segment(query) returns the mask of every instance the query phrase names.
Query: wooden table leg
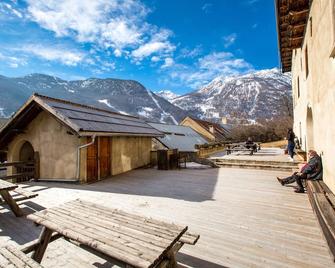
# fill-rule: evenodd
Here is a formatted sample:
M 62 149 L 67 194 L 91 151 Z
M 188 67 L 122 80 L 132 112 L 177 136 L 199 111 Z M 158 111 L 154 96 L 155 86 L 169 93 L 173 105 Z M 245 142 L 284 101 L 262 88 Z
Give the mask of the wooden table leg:
M 23 216 L 23 212 L 22 211 L 19 207 L 16 202 L 9 193 L 9 191 L 7 190 L 0 190 L 0 194 L 1 196 L 9 206 L 10 208 L 17 217 Z
M 39 244 L 37 248 L 34 252 L 32 256 L 32 260 L 33 258 L 36 262 L 41 263 L 42 260 L 47 247 L 52 235 L 53 231 L 45 227 L 43 227 L 42 231 L 39 238 Z

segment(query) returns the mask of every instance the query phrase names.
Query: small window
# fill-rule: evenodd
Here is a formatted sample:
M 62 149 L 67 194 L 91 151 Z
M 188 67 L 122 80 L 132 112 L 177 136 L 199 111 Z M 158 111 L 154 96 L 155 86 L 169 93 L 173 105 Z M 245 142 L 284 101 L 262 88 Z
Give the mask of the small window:
M 306 45 L 305 52 L 305 66 L 306 78 L 308 77 L 309 71 L 308 55 L 308 48 Z
M 313 28 L 311 27 L 313 27 L 312 22 L 312 16 L 310 19 L 310 36 L 312 37 L 313 32 Z
M 300 84 L 299 77 L 297 77 L 297 93 L 298 99 L 300 96 Z

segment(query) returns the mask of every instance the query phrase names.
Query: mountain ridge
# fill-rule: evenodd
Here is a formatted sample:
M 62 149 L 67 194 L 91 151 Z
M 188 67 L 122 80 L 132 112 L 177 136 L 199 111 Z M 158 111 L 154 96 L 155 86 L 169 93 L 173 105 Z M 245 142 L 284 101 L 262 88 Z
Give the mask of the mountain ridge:
M 177 124 L 186 116 L 192 116 L 207 120 L 219 121 L 223 116 L 232 122 L 242 121 L 252 123 L 260 119 L 270 119 L 277 116 L 287 116 L 287 111 L 292 107 L 290 77 L 280 73 L 278 69 L 268 69 L 246 74 L 226 77 L 220 76 L 214 78 L 211 82 L 195 91 L 179 96 L 168 89 L 155 92 L 147 89 L 139 81 L 114 78 L 90 78 L 82 80 L 64 80 L 59 77 L 36 73 L 12 78 L 0 75 L 0 117 L 7 117 L 17 110 L 34 92 L 44 95 L 68 100 L 117 112 L 138 116 L 152 122 L 161 122 Z

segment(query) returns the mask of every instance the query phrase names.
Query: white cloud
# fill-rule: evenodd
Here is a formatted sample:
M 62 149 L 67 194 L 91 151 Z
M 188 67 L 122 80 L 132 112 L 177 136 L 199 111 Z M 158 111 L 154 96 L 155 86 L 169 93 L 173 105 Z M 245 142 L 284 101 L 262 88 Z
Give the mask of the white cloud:
M 152 62 L 156 62 L 160 61 L 160 58 L 157 56 L 153 56 L 151 59 Z
M 22 48 L 18 49 L 19 50 L 24 51 L 22 52 L 30 53 L 40 58 L 50 61 L 57 61 L 65 65 L 71 66 L 75 66 L 83 61 L 85 57 L 85 54 L 81 52 L 74 50 L 70 50 L 66 48 L 49 47 L 45 47 L 38 45 L 27 45 Z M 89 59 L 86 63 L 90 63 Z
M 171 43 L 167 42 L 156 41 L 152 41 L 150 42 L 145 44 L 141 46 L 132 52 L 132 56 L 133 56 L 138 59 L 142 59 L 155 53 L 162 52 L 162 51 L 169 52 L 173 51 L 175 48 Z
M 113 20 L 107 24 L 104 28 L 102 32 L 102 37 L 103 37 L 105 41 L 104 41 L 106 46 L 114 46 L 118 48 L 122 48 L 130 44 L 136 44 L 140 42 L 140 38 L 142 34 L 138 30 L 135 26 L 130 25 L 129 26 L 125 20 Z
M 157 27 L 146 22 L 146 16 L 150 10 L 143 4 L 139 1 L 135 0 L 34 0 L 27 0 L 27 8 L 28 18 L 37 23 L 42 27 L 55 33 L 56 37 L 71 37 L 80 42 L 91 43 L 96 45 L 101 49 L 112 49 L 115 56 L 120 57 L 124 55 L 136 58 L 136 62 L 155 53 L 166 53 L 173 50 L 174 47 L 168 39 L 171 35 L 170 31 Z
M 247 4 L 252 5 L 260 1 L 261 0 L 248 0 L 247 3 Z
M 18 10 L 8 3 L 0 3 L 0 13 L 3 12 L 10 15 L 14 15 L 19 18 L 23 18 L 23 17 L 22 13 L 18 11 Z
M 184 48 L 183 47 L 180 51 L 180 53 L 179 57 L 184 58 L 194 58 L 198 56 L 202 53 L 202 47 L 199 45 L 192 49 Z
M 226 36 L 223 37 L 224 45 L 225 48 L 227 48 L 235 43 L 237 36 L 237 34 L 235 33 L 231 33 L 233 34 L 230 34 Z
M 210 3 L 206 3 L 202 6 L 202 10 L 206 13 L 209 13 L 213 5 Z
M 192 66 L 177 64 L 173 64 L 168 74 L 174 84 L 177 80 L 181 85 L 186 85 L 190 87 L 195 89 L 209 82 L 213 79 L 218 76 L 228 76 L 243 73 L 249 72 L 253 70 L 253 66 L 242 58 L 236 58 L 232 53 L 228 52 L 214 52 L 198 59 L 198 61 Z
M 153 55 L 151 54 L 168 55 L 174 51 L 176 47 L 167 39 L 172 35 L 171 31 L 164 29 L 163 29 L 153 35 L 150 41 L 142 45 L 136 49 L 132 51 L 131 55 L 137 60 L 141 60 L 146 57 Z
M 19 66 L 23 66 L 27 64 L 27 61 L 23 58 L 16 57 L 7 55 L 5 55 L 0 52 L 0 62 L 4 64 L 6 64 L 11 68 L 18 68 Z
M 169 58 L 165 58 L 164 63 L 161 67 L 162 68 L 166 68 L 170 67 L 174 64 L 174 60 L 172 58 L 168 57 Z

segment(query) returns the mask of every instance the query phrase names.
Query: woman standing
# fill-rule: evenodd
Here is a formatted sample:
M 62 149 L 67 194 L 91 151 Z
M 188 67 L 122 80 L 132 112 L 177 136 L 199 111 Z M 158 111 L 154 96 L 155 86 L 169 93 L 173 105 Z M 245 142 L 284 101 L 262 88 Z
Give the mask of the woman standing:
M 287 134 L 287 139 L 288 143 L 287 148 L 290 160 L 293 161 L 294 161 L 293 156 L 294 156 L 295 142 L 295 135 L 292 129 L 290 128 L 289 127 Z

